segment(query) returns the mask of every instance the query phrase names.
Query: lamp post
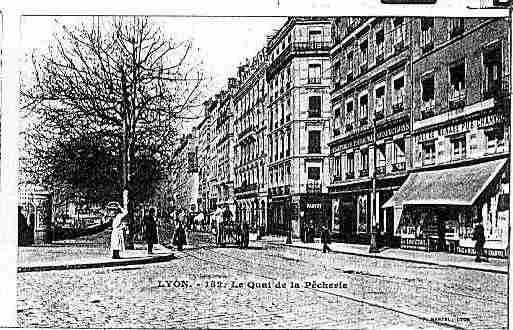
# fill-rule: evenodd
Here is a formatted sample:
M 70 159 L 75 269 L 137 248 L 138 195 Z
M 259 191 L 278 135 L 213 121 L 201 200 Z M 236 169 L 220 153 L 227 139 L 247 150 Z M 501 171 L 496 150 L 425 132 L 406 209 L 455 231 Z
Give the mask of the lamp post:
M 373 121 L 373 169 L 372 182 L 371 205 L 371 237 L 369 251 L 371 253 L 376 253 L 380 252 L 377 243 L 377 234 L 376 211 L 376 145 L 377 147 L 376 140 L 376 119 L 374 116 Z
M 285 210 L 288 220 L 288 230 L 286 244 L 292 244 L 292 219 L 290 215 L 290 203 L 287 199 L 287 201 L 285 204 Z

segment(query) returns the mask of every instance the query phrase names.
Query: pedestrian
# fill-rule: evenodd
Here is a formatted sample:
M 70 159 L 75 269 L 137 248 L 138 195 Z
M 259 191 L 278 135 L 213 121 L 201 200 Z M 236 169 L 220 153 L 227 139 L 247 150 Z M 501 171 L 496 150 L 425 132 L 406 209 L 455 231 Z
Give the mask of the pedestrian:
M 326 225 L 324 225 L 322 226 L 321 235 L 321 241 L 323 245 L 323 253 L 330 252 L 331 250 L 328 244 L 331 244 L 330 233 Z
M 480 222 L 475 226 L 472 239 L 476 241 L 475 245 L 476 257 L 475 261 L 477 262 L 481 262 L 481 258 L 483 258 L 487 261 L 489 260 L 488 259 L 485 254 L 484 248 L 485 240 L 484 228 L 481 222 Z
M 123 221 L 123 218 L 128 214 L 128 210 L 126 208 L 122 208 L 117 202 L 111 210 L 111 213 L 114 218 L 112 224 L 111 243 L 112 259 L 120 259 L 120 251 L 124 251 L 125 249 L 124 234 L 124 230 L 126 225 Z
M 245 221 L 244 221 L 242 226 L 241 241 L 241 248 L 248 248 L 249 244 L 249 224 Z
M 437 228 L 438 234 L 438 248 L 440 251 L 444 251 L 446 250 L 445 231 L 446 233 L 445 222 L 436 216 L 434 218 L 438 226 Z
M 28 228 L 27 224 L 27 220 L 26 218 L 22 212 L 23 208 L 20 206 L 18 206 L 18 245 L 21 246 L 25 244 L 26 239 L 26 235 Z
M 177 248 L 179 252 L 183 250 L 183 246 L 186 245 L 186 234 L 182 222 L 178 222 L 178 225 L 175 231 L 173 241 L 173 246 L 174 244 Z
M 152 254 L 153 244 L 154 244 L 158 243 L 157 230 L 157 226 L 155 218 L 155 209 L 151 207 L 148 214 L 144 216 L 143 221 L 143 222 L 145 229 L 145 239 L 147 243 L 147 248 L 148 254 Z

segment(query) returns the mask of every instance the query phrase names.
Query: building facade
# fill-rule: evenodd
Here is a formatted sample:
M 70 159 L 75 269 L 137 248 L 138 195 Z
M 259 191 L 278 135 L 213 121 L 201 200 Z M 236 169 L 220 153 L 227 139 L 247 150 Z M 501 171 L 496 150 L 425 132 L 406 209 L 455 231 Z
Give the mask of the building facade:
M 488 18 L 419 18 L 412 21 L 413 35 L 413 50 L 414 104 L 412 116 L 412 170 L 408 180 L 388 205 L 393 212 L 402 246 L 408 248 L 430 249 L 429 244 L 437 249 L 448 249 L 463 253 L 474 253 L 472 235 L 474 224 L 482 221 L 487 239 L 485 247 L 490 255 L 507 256 L 509 221 L 510 86 L 510 25 L 506 19 Z M 425 236 L 439 238 L 433 242 L 426 242 Z M 446 241 L 440 241 L 441 231 Z
M 372 220 L 372 206 L 376 211 L 376 228 L 390 245 L 394 230 L 392 217 L 387 215 L 381 207 L 403 183 L 411 166 L 410 153 L 410 116 L 412 104 L 411 26 L 412 17 L 372 17 L 370 18 L 338 18 L 333 27 L 335 43 L 331 53 L 333 71 L 331 96 L 332 108 L 332 120 L 331 139 L 329 143 L 331 163 L 331 178 L 329 189 L 332 202 L 332 231 L 335 236 L 344 241 L 353 242 L 369 242 L 373 225 Z M 373 192 L 373 180 L 375 181 L 375 202 Z
M 233 97 L 235 137 L 235 179 L 236 219 L 247 222 L 250 226 L 250 230 L 263 233 L 267 231 L 267 224 L 268 192 L 267 187 L 268 151 L 267 136 L 268 132 L 267 119 L 267 86 L 265 74 L 267 54 L 265 47 L 252 58 L 238 68 L 238 75 L 239 87 Z
M 330 106 L 329 92 L 330 84 L 330 61 L 329 52 L 332 46 L 331 35 L 332 18 L 304 17 L 292 17 L 268 39 L 267 47 L 268 65 L 266 71 L 266 76 L 268 87 L 268 142 L 269 148 L 268 189 L 269 203 L 268 226 L 269 232 L 273 234 L 284 234 L 291 231 L 293 236 L 299 237 L 307 223 L 318 229 L 329 220 L 331 209 L 327 193 L 328 173 L 328 150 Z
M 510 66 L 509 49 L 510 27 L 506 19 L 476 18 L 444 18 L 373 17 L 369 18 L 341 18 L 336 20 L 333 30 L 335 42 L 331 55 L 333 69 L 331 98 L 332 104 L 332 137 L 329 143 L 333 233 L 345 241 L 368 242 L 374 229 L 386 244 L 425 250 L 447 250 L 462 253 L 473 253 L 472 231 L 477 222 L 483 222 L 487 236 L 487 248 L 492 255 L 506 256 L 509 212 L 509 169 L 510 103 Z

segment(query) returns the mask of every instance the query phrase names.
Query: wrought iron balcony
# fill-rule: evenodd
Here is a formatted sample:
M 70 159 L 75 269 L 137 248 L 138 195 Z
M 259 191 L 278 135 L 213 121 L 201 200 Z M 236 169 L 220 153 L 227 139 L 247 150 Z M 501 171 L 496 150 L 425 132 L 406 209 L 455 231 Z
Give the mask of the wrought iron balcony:
M 386 173 L 386 166 L 384 165 L 382 166 L 377 166 L 376 169 L 376 175 L 385 175 Z
M 401 51 L 405 48 L 404 41 L 404 39 L 403 41 L 401 37 L 401 40 L 394 43 L 394 51 L 397 53 Z
M 450 37 L 453 38 L 457 36 L 462 34 L 464 32 L 464 28 L 463 24 L 458 24 L 453 26 L 450 32 Z
M 349 83 L 353 81 L 354 77 L 352 72 L 348 72 L 346 76 L 346 80 L 348 84 Z
M 319 182 L 308 182 L 306 186 L 306 192 L 309 193 L 320 193 L 322 189 L 321 183 Z
M 304 42 L 294 42 L 290 44 L 286 47 L 282 51 L 269 65 L 266 70 L 267 79 L 272 81 L 272 79 L 289 60 L 292 56 L 299 55 L 309 54 L 316 55 L 323 55 L 321 54 L 329 55 L 329 52 L 332 46 L 332 42 L 320 41 L 308 41 Z
M 402 100 L 397 102 L 393 104 L 392 105 L 392 109 L 393 113 L 398 113 L 404 111 L 404 104 Z
M 320 146 L 309 146 L 308 149 L 308 153 L 313 154 L 319 154 L 321 153 L 321 149 Z
M 429 40 L 431 41 L 427 41 L 424 45 L 421 46 L 422 50 L 424 53 L 433 50 L 434 46 L 434 44 L 433 40 Z
M 498 80 L 492 81 L 489 83 L 485 84 L 483 94 L 484 99 L 492 98 L 501 99 L 507 97 L 509 97 L 510 93 L 509 88 L 509 76 L 504 76 Z
M 311 118 L 317 118 L 321 117 L 321 113 L 320 109 L 312 109 L 308 110 L 308 117 Z
M 366 72 L 367 72 L 368 68 L 368 63 L 366 62 L 361 64 L 360 65 L 360 74 L 362 74 Z
M 369 170 L 367 169 L 360 169 L 359 173 L 359 177 L 367 177 L 369 174 Z
M 376 64 L 381 64 L 384 60 L 384 52 L 379 52 L 378 54 L 377 52 L 376 59 Z
M 455 86 L 452 86 L 449 95 L 449 107 L 450 109 L 454 109 L 461 108 L 465 106 L 466 90 L 467 89 L 462 89 L 458 90 L 453 87 Z
M 321 77 L 308 77 L 308 84 L 320 84 L 321 82 Z
M 406 168 L 406 163 L 404 160 L 403 162 L 399 162 L 392 164 L 392 172 L 404 171 Z
M 432 100 L 425 101 L 422 103 L 421 108 L 421 118 L 424 119 L 434 116 L 434 99 L 430 99 Z

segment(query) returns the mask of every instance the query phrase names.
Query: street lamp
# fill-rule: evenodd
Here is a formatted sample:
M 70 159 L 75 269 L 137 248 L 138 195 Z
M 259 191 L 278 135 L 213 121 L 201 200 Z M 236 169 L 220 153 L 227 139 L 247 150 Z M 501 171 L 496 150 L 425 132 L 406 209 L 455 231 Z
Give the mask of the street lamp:
M 377 234 L 376 211 L 376 163 L 377 165 L 376 158 L 376 145 L 377 147 L 376 140 L 376 119 L 374 116 L 373 121 L 373 169 L 372 182 L 371 205 L 371 237 L 369 251 L 371 253 L 380 253 L 379 249 L 377 245 Z
M 292 244 L 292 219 L 289 210 L 290 212 L 290 202 L 287 200 L 286 204 L 285 202 L 286 209 L 286 213 L 289 221 L 288 222 L 288 230 L 286 244 Z

